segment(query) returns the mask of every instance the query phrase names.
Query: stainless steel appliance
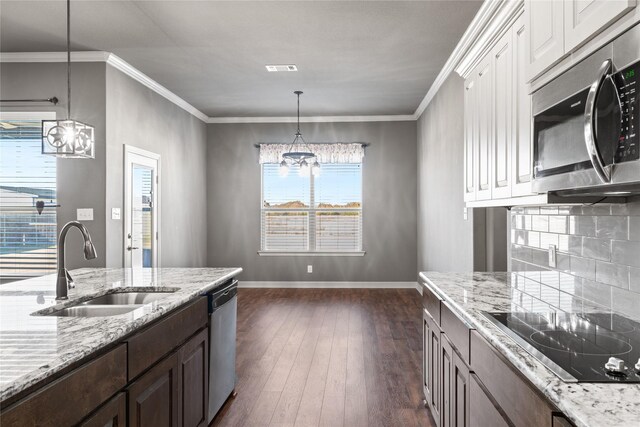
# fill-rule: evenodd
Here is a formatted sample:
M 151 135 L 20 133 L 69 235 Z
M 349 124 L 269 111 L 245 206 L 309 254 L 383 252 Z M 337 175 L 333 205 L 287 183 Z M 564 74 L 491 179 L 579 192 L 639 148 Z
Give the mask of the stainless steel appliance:
M 482 314 L 522 347 L 566 382 L 609 382 L 640 383 L 640 323 L 615 314 L 607 313 L 586 313 L 580 314 L 554 313 L 495 312 Z
M 209 424 L 230 395 L 234 392 L 236 381 L 235 365 L 236 361 L 236 334 L 237 312 L 237 293 L 238 281 L 234 279 L 217 288 L 208 295 L 210 321 L 209 326 L 209 395 L 208 422 Z
M 640 121 L 638 92 L 640 84 L 640 23 L 537 91 L 532 96 L 533 110 L 534 192 L 558 192 L 610 195 L 640 194 L 640 158 L 639 135 Z

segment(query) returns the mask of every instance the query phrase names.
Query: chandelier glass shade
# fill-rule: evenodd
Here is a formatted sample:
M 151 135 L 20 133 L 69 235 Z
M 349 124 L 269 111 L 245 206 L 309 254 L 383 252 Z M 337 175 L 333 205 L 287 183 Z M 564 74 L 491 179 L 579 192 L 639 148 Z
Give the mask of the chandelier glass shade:
M 287 152 L 282 155 L 282 160 L 280 163 L 280 175 L 287 176 L 291 166 L 295 165 L 299 166 L 299 175 L 308 177 L 310 172 L 317 178 L 320 173 L 320 165 L 316 157 L 304 139 L 300 131 L 300 95 L 304 92 L 300 91 L 293 91 L 297 96 L 297 129 L 294 139 L 290 145 Z
M 42 154 L 53 155 L 58 157 L 71 158 L 95 158 L 94 148 L 95 144 L 95 131 L 93 126 L 76 120 L 71 119 L 71 96 L 70 73 L 71 62 L 70 39 L 70 0 L 67 0 L 67 118 L 62 120 L 42 120 Z

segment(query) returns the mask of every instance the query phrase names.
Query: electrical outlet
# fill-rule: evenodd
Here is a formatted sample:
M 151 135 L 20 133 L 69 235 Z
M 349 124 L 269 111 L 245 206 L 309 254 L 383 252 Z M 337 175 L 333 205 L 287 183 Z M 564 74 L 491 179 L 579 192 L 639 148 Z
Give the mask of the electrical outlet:
M 549 245 L 548 254 L 548 263 L 549 267 L 556 268 L 557 266 L 557 262 L 556 245 Z
M 85 208 L 81 209 L 77 209 L 77 220 L 80 221 L 92 221 L 93 219 L 93 209 L 91 208 Z
M 112 208 L 111 212 L 112 220 L 120 220 L 121 218 L 121 213 L 120 208 Z
M 307 273 L 313 273 L 313 266 L 311 265 L 307 265 Z
M 466 220 L 468 219 L 468 209 L 469 208 L 465 207 L 463 209 L 463 219 Z

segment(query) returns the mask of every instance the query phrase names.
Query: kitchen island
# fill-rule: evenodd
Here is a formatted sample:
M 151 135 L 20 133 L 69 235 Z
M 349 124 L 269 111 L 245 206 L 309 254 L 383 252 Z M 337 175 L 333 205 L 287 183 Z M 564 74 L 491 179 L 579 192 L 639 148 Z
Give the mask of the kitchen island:
M 551 415 L 543 421 L 549 425 L 556 425 L 556 410 L 559 426 L 567 419 L 579 427 L 612 426 L 640 426 L 640 384 L 565 382 L 498 328 L 481 312 L 541 312 L 592 313 L 599 310 L 580 298 L 565 292 L 553 292 L 546 294 L 537 289 L 530 289 L 530 284 L 521 276 L 504 273 L 448 273 L 420 272 L 426 314 L 429 307 L 437 307 L 430 310 L 436 312 L 443 335 L 448 334 L 445 323 L 463 325 L 452 331 L 450 338 L 441 340 L 462 343 L 457 351 L 471 359 L 465 361 L 468 370 L 473 371 L 475 366 L 477 376 L 486 371 L 483 381 L 496 383 L 494 390 L 510 404 L 496 410 L 496 417 L 518 416 L 534 405 L 532 401 L 539 400 L 542 407 L 548 407 Z M 497 355 L 495 363 L 487 358 L 487 351 L 477 356 L 474 352 L 474 342 L 481 350 L 483 345 Z M 505 377 L 522 381 L 522 386 L 515 387 L 505 382 Z M 467 328 L 466 341 L 458 338 L 460 328 Z M 428 313 L 425 325 L 433 320 Z M 504 371 L 513 370 L 514 375 L 506 375 Z M 503 366 L 493 371 L 490 367 Z M 426 386 L 425 395 L 430 392 Z M 516 402 L 522 404 L 514 408 Z M 473 412 L 473 395 L 471 408 Z
M 207 304 L 205 294 L 237 276 L 243 270 L 239 268 L 167 268 L 163 269 L 80 269 L 70 272 L 75 281 L 75 288 L 69 290 L 69 300 L 62 302 L 55 300 L 56 275 L 51 275 L 0 285 L 0 360 L 1 366 L 0 396 L 3 426 L 8 412 L 25 401 L 29 401 L 36 391 L 53 387 L 97 357 L 103 358 L 113 353 L 113 360 L 103 366 L 116 369 L 124 359 L 123 381 L 126 385 L 157 361 L 165 358 L 199 330 L 206 328 L 207 318 Z M 155 295 L 152 302 L 136 305 L 133 311 L 103 317 L 57 316 L 55 312 L 102 295 L 122 293 L 143 292 Z M 163 342 L 161 326 L 166 327 L 167 343 Z M 135 353 L 137 348 L 142 349 L 143 357 Z M 155 351 L 159 356 L 151 361 Z M 90 387 L 99 388 L 95 383 Z M 175 337 L 175 343 L 169 341 Z M 148 361 L 149 365 L 141 366 Z

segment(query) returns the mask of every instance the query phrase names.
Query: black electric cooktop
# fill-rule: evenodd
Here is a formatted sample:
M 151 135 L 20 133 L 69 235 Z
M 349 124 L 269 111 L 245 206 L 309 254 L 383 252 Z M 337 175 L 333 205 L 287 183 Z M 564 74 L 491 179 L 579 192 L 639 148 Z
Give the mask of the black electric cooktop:
M 564 313 L 543 313 L 494 312 L 484 313 L 486 317 L 562 379 L 568 382 L 615 382 L 640 383 L 640 374 L 635 365 L 640 363 L 640 323 L 615 314 L 599 313 L 572 314 Z M 615 368 L 604 368 L 611 356 L 624 361 L 624 368 L 620 369 L 619 365 Z

